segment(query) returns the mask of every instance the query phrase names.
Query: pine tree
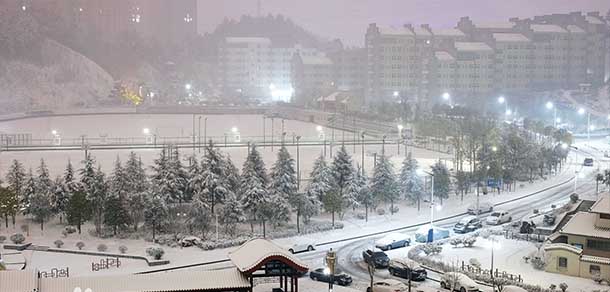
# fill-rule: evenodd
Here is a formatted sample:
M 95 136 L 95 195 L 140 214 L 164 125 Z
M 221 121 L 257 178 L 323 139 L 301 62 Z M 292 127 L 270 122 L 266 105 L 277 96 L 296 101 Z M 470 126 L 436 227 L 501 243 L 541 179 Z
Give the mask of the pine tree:
M 32 172 L 32 169 L 30 169 L 26 177 L 26 184 L 25 184 L 22 197 L 20 199 L 20 208 L 25 216 L 26 215 L 30 214 L 31 208 L 30 210 L 31 204 L 31 199 L 36 193 L 37 183 L 36 185 L 36 180 Z
M 48 198 L 50 198 L 50 194 L 52 193 L 53 187 L 53 182 L 50 177 L 49 171 L 43 159 L 41 159 L 40 165 L 37 170 L 36 188 L 36 192 L 39 193 L 46 193 Z
M 189 162 L 189 165 L 186 171 L 187 179 L 187 185 L 184 197 L 185 201 L 189 202 L 192 201 L 194 197 L 200 193 L 200 188 L 202 179 L 202 175 L 201 166 L 197 160 L 197 156 L 193 154 L 188 158 Z
M 26 184 L 26 180 L 27 176 L 24 169 L 23 165 L 17 160 L 13 160 L 13 161 L 6 176 L 6 181 L 8 186 L 8 190 L 5 209 L 5 224 L 8 229 L 8 222 L 6 217 L 11 216 L 12 220 L 13 228 L 15 225 L 15 219 L 16 215 L 20 208 L 20 200 L 24 195 L 24 189 Z
M 148 178 L 145 172 L 141 159 L 137 157 L 135 153 L 131 152 L 128 160 L 126 164 L 125 171 L 127 179 L 127 192 L 128 196 L 127 201 L 128 209 L 130 216 L 130 221 L 134 228 L 134 232 L 138 230 L 138 225 L 144 218 L 144 210 L 147 204 L 147 197 L 149 190 L 149 185 Z
M 373 197 L 368 187 L 368 180 L 366 176 L 362 174 L 361 168 L 357 168 L 354 173 L 353 178 L 349 187 L 348 188 L 348 196 L 354 198 L 357 203 L 357 205 L 364 206 L 365 210 L 365 221 L 369 222 L 368 221 L 368 210 L 372 207 L 373 203 Z
M 129 214 L 123 202 L 117 193 L 113 193 L 106 201 L 104 211 L 104 224 L 109 227 L 111 227 L 115 236 L 116 236 L 118 231 L 126 228 L 129 223 Z
M 161 152 L 159 158 L 154 161 L 152 181 L 153 189 L 157 194 L 166 200 L 166 202 L 182 202 L 185 188 L 187 184 L 186 175 L 182 168 L 177 150 L 173 151 L 171 147 L 167 147 Z
M 63 180 L 63 184 L 65 188 L 65 190 L 69 197 L 76 192 L 80 190 L 81 190 L 81 186 L 79 182 L 76 180 L 75 176 L 74 169 L 70 161 L 68 161 L 68 163 L 64 172 Z
M 96 235 L 101 235 L 102 229 L 104 210 L 108 196 L 108 184 L 106 180 L 105 175 L 102 171 L 100 166 L 98 164 L 98 167 L 94 174 L 93 180 L 87 194 L 89 198 L 87 198 L 91 205 L 92 216 L 96 231 Z
M 231 158 L 230 155 L 227 155 L 224 164 L 224 172 L 226 177 L 227 185 L 228 190 L 233 193 L 237 195 L 240 193 L 240 189 L 241 179 L 238 168 L 236 167 Z
M 79 171 L 80 175 L 80 183 L 83 190 L 88 197 L 91 197 L 93 192 L 95 181 L 96 176 L 95 165 L 95 161 L 89 152 L 82 162 L 83 166 Z
M 117 196 L 120 203 L 123 204 L 126 200 L 128 189 L 128 179 L 126 175 L 126 171 L 123 167 L 121 163 L 120 158 L 117 156 L 114 166 L 113 172 L 109 182 L 110 193 Z
M 53 188 L 51 200 L 53 214 L 59 215 L 60 225 L 63 221 L 63 215 L 66 211 L 70 196 L 64 183 L 62 176 L 57 176 L 53 184 Z
M 202 165 L 203 178 L 202 193 L 203 197 L 202 201 L 206 203 L 210 208 L 212 214 L 215 214 L 215 206 L 220 203 L 222 203 L 227 192 L 227 179 L 224 172 L 224 168 L 223 164 L 224 160 L 219 150 L 215 148 L 211 141 L 210 144 L 205 149 L 206 153 Z
M 299 221 L 302 196 L 297 193 L 297 185 L 296 172 L 294 166 L 294 161 L 285 146 L 282 146 L 278 153 L 278 157 L 271 171 L 271 182 L 270 189 L 273 214 L 270 219 L 276 227 L 282 222 L 286 222 L 290 220 L 290 206 L 297 212 L 297 228 L 300 233 Z
M 371 182 L 371 191 L 375 200 L 390 203 L 390 213 L 394 214 L 394 203 L 398 198 L 399 193 L 397 187 L 396 180 L 392 164 L 385 155 L 381 155 L 374 169 L 374 173 Z
M 162 226 L 167 222 L 168 213 L 168 209 L 166 204 L 166 200 L 157 194 L 153 194 L 151 199 L 148 203 L 145 209 L 144 214 L 144 221 L 147 226 L 151 228 L 153 238 L 153 242 L 156 242 L 156 232 L 161 230 Z
M 206 203 L 206 202 L 200 200 L 200 198 L 195 198 L 193 202 L 189 211 L 189 216 L 187 222 L 190 230 L 199 230 L 201 238 L 205 238 L 211 226 L 212 218 L 213 220 L 212 214 Z
M 270 200 L 267 188 L 266 170 L 260 154 L 256 148 L 256 145 L 253 145 L 243 167 L 241 179 L 242 193 L 243 195 L 241 201 L 244 210 L 249 216 L 252 233 L 254 231 L 253 223 L 258 219 L 264 219 L 262 212 L 264 207 Z
M 303 217 L 305 222 L 308 222 L 311 217 L 318 214 L 322 202 L 326 195 L 332 191 L 333 185 L 332 175 L 322 155 L 320 155 L 314 163 L 314 166 L 310 175 L 310 182 L 305 191 L 305 195 L 308 203 L 303 207 Z M 324 209 L 328 210 L 328 206 L 324 205 Z
M 399 190 L 400 196 L 413 202 L 417 202 L 418 212 L 420 209 L 421 201 L 424 195 L 423 181 L 421 177 L 417 174 L 418 164 L 416 159 L 413 158 L 410 152 L 405 159 L 404 159 L 400 175 L 399 184 Z
M 236 228 L 238 224 L 244 222 L 246 219 L 241 204 L 239 200 L 234 193 L 231 192 L 226 198 L 225 202 L 222 208 L 221 215 L 221 222 L 225 227 L 226 233 L 231 236 L 235 235 Z
M 69 224 L 76 226 L 79 234 L 81 234 L 81 227 L 91 216 L 91 207 L 86 195 L 85 191 L 76 191 L 71 197 L 68 203 L 66 214 L 67 220 Z
M 332 224 L 334 227 L 335 217 L 335 213 L 340 213 L 343 211 L 344 203 L 344 198 L 346 190 L 350 183 L 354 172 L 354 169 L 351 158 L 346 149 L 343 145 L 335 156 L 331 168 L 332 176 L 334 180 L 333 184 L 335 188 L 334 191 L 326 194 L 326 198 L 323 200 L 326 210 L 332 214 Z
M 181 203 L 185 201 L 185 196 L 188 185 L 188 176 L 181 162 L 180 157 L 179 151 L 177 147 L 172 147 L 173 151 L 169 161 L 169 167 L 171 175 L 173 179 L 173 185 L 175 189 L 171 197 L 173 202 L 177 202 Z
M 16 197 L 13 193 L 9 188 L 1 187 L 0 185 L 0 216 L 4 216 L 5 220 L 5 226 L 8 230 L 8 216 L 13 213 L 12 212 L 12 206 L 17 205 L 18 205 L 16 201 Z
M 440 160 L 432 166 L 432 172 L 434 176 L 434 183 L 433 188 L 434 192 L 434 196 L 440 198 L 440 204 L 442 205 L 444 199 L 448 198 L 450 183 L 450 179 L 448 170 L 444 164 Z
M 43 160 L 41 158 L 41 163 L 38 169 L 38 176 L 36 180 L 36 190 L 30 198 L 30 207 L 29 209 L 30 213 L 33 217 L 35 222 L 39 222 L 41 225 L 41 231 L 44 230 L 44 222 L 48 220 L 52 215 L 51 195 L 53 191 L 52 182 L 49 176 L 48 170 Z

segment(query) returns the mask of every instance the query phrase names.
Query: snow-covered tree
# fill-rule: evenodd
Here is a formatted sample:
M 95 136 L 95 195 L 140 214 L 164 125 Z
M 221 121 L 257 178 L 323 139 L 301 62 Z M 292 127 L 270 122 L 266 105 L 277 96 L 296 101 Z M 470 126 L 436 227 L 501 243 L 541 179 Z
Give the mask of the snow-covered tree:
M 341 213 L 344 208 L 345 194 L 347 188 L 351 182 L 354 171 L 354 168 L 351 157 L 343 145 L 336 154 L 332 163 L 331 170 L 333 181 L 334 190 L 332 192 L 328 192 L 322 201 L 327 212 L 330 212 L 332 217 L 332 224 L 334 227 L 335 215 L 337 213 Z
M 324 209 L 329 210 L 330 209 L 324 201 L 328 194 L 332 192 L 333 188 L 333 179 L 331 171 L 321 154 L 314 163 L 314 166 L 310 175 L 310 182 L 306 188 L 305 193 L 305 197 L 307 198 L 308 204 L 304 205 L 303 214 L 304 221 L 308 222 L 310 218 L 318 213 L 321 205 L 324 204 Z
M 128 196 L 127 201 L 128 209 L 130 216 L 130 221 L 136 232 L 138 229 L 138 225 L 144 218 L 144 210 L 147 204 L 147 199 L 149 187 L 148 177 L 146 175 L 143 164 L 140 158 L 138 158 L 134 152 L 131 152 L 128 160 L 126 163 L 125 171 L 127 179 L 127 192 Z
M 224 159 L 218 149 L 211 143 L 205 148 L 206 154 L 202 163 L 203 180 L 201 201 L 204 202 L 210 207 L 211 213 L 215 214 L 215 206 L 218 204 L 223 202 L 224 198 L 228 191 L 227 183 L 227 179 L 224 172 Z
M 130 218 L 129 213 L 123 201 L 119 196 L 118 193 L 112 193 L 107 199 L 105 203 L 104 212 L 104 224 L 112 229 L 115 236 L 119 230 L 125 229 L 129 223 Z
M 301 195 L 297 193 L 297 183 L 296 172 L 294 166 L 294 161 L 285 146 L 282 146 L 278 153 L 277 159 L 271 170 L 271 183 L 270 187 L 271 197 L 270 203 L 273 210 L 273 214 L 271 218 L 269 218 L 272 222 L 276 226 L 282 222 L 286 222 L 290 220 L 290 211 L 291 207 L 297 211 L 297 217 L 299 217 L 299 209 L 301 202 Z
M 203 201 L 199 198 L 194 198 L 193 202 L 189 211 L 188 217 L 187 224 L 190 230 L 195 230 L 199 231 L 202 238 L 206 237 L 209 230 L 213 221 L 213 215 L 208 207 L 207 203 Z
M 126 175 L 126 171 L 121 162 L 119 157 L 117 156 L 112 174 L 109 180 L 109 184 L 110 192 L 111 193 L 116 196 L 122 205 L 125 201 L 127 196 L 128 188 L 128 179 Z
M 166 200 L 166 202 L 182 202 L 183 200 L 184 190 L 187 182 L 186 179 L 186 175 L 183 170 L 179 159 L 177 150 L 173 151 L 171 147 L 167 147 L 161 152 L 159 158 L 154 160 L 152 181 L 151 181 L 154 192 Z
M 411 153 L 408 153 L 403 162 L 400 175 L 399 182 L 399 190 L 400 196 L 413 202 L 417 202 L 418 212 L 420 208 L 421 201 L 424 195 L 424 183 L 421 177 L 418 175 L 417 170 L 419 166 L 417 160 L 412 157 Z
M 231 236 L 235 235 L 237 225 L 245 221 L 246 219 L 242 208 L 241 203 L 235 194 L 231 192 L 226 198 L 224 204 L 222 208 L 220 220 L 225 227 L 225 232 Z
M 357 168 L 354 173 L 349 187 L 348 188 L 348 197 L 354 198 L 358 206 L 364 206 L 365 210 L 365 220 L 368 221 L 368 212 L 372 205 L 373 207 L 373 197 L 371 192 L 368 186 L 368 180 L 366 176 L 362 172 L 360 168 Z
M 39 193 L 46 193 L 48 198 L 50 199 L 50 195 L 53 189 L 53 182 L 50 176 L 48 168 L 45 163 L 43 158 L 42 160 L 41 158 L 40 164 L 37 170 L 36 187 L 36 192 Z
M 13 226 L 15 226 L 15 217 L 20 208 L 20 201 L 24 195 L 24 187 L 25 189 L 27 175 L 23 166 L 19 161 L 15 160 L 14 159 L 6 175 L 6 180 L 8 192 L 6 195 L 7 197 L 5 201 L 5 216 L 11 216 Z M 5 219 L 5 224 L 9 224 L 6 221 Z
M 88 188 L 87 198 L 91 205 L 92 216 L 96 231 L 96 234 L 101 235 L 102 229 L 104 210 L 108 196 L 108 185 L 106 180 L 105 175 L 101 169 L 101 165 L 100 167 L 99 164 L 97 169 L 94 173 L 93 180 Z
M 231 158 L 230 155 L 226 155 L 225 161 L 223 165 L 224 167 L 224 171 L 226 178 L 228 190 L 233 193 L 239 196 L 240 190 L 241 179 L 238 168 L 236 167 Z
M 30 169 L 26 177 L 26 182 L 24 188 L 22 197 L 20 199 L 20 208 L 24 215 L 30 214 L 31 198 L 37 193 L 37 188 L 36 179 L 33 174 L 32 169 Z
M 185 201 L 189 202 L 193 200 L 194 196 L 199 195 L 200 191 L 200 187 L 202 179 L 202 175 L 201 166 L 198 161 L 197 156 L 193 154 L 188 158 L 189 164 L 186 171 L 187 179 L 187 185 L 184 197 Z
M 188 183 L 188 176 L 181 162 L 180 157 L 179 151 L 177 147 L 172 147 L 172 154 L 169 161 L 169 167 L 171 175 L 174 181 L 175 188 L 174 192 L 171 197 L 173 202 L 177 202 L 181 203 L 185 201 L 185 195 Z
M 81 234 L 81 228 L 82 224 L 88 220 L 91 216 L 91 207 L 86 195 L 85 191 L 75 191 L 70 198 L 67 208 L 66 215 L 68 223 L 77 227 L 78 233 Z
M 371 180 L 371 192 L 376 201 L 381 201 L 386 203 L 390 203 L 390 213 L 394 214 L 394 202 L 398 199 L 399 195 L 397 187 L 396 180 L 392 164 L 385 155 L 381 155 L 379 158 L 374 170 L 373 176 Z
M 266 170 L 260 154 L 256 148 L 256 145 L 253 145 L 243 167 L 241 179 L 242 195 L 241 201 L 242 207 L 249 217 L 252 232 L 254 232 L 254 222 L 258 219 L 264 219 L 262 215 L 263 208 L 270 200 L 267 188 L 267 179 Z
M 79 190 L 81 190 L 81 186 L 79 182 L 76 180 L 75 176 L 75 172 L 72 164 L 70 160 L 69 160 L 65 170 L 64 173 L 63 180 L 63 184 L 68 197 L 69 197 L 74 193 Z
M 62 176 L 57 176 L 53 184 L 53 189 L 51 193 L 51 200 L 52 210 L 53 214 L 58 215 L 60 220 L 60 225 L 63 221 L 63 215 L 66 211 L 70 196 L 64 183 Z
M 155 242 L 156 232 L 161 230 L 162 226 L 167 222 L 168 210 L 166 202 L 164 198 L 157 194 L 153 194 L 151 199 L 148 203 L 145 209 L 144 214 L 144 221 L 146 225 L 152 229 L 153 242 Z
M 92 195 L 96 177 L 95 162 L 94 158 L 91 155 L 91 153 L 88 153 L 85 158 L 82 162 L 83 166 L 79 171 L 80 175 L 80 180 L 81 186 L 88 197 Z
M 36 190 L 30 198 L 30 206 L 29 210 L 35 222 L 41 223 L 41 230 L 44 230 L 44 224 L 53 214 L 51 199 L 53 191 L 53 183 L 50 178 L 48 169 L 42 158 L 41 163 L 37 171 Z
M 446 166 L 439 160 L 439 161 L 432 166 L 432 172 L 434 176 L 434 186 L 433 184 L 434 192 L 434 196 L 440 199 L 440 204 L 442 204 L 444 199 L 448 198 L 449 191 L 450 185 L 450 181 L 449 172 Z

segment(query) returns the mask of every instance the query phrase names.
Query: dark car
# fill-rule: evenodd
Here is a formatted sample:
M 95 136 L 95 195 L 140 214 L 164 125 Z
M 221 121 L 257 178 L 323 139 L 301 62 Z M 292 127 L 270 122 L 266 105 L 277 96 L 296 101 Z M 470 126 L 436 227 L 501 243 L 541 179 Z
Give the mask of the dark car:
M 427 271 L 414 261 L 407 258 L 402 259 L 395 259 L 391 260 L 388 269 L 389 273 L 394 276 L 406 279 L 409 279 L 409 274 L 412 281 L 422 281 L 426 280 L 427 276 Z
M 318 268 L 310 272 L 309 275 L 312 280 L 317 281 L 329 283 L 330 281 L 330 274 L 326 273 L 324 268 Z M 333 283 L 336 284 L 343 286 L 346 286 L 352 283 L 352 277 L 346 274 L 341 272 L 337 273 L 337 270 L 335 274 L 332 278 L 333 278 Z
M 454 226 L 453 230 L 457 233 L 466 233 L 474 231 L 480 228 L 482 228 L 482 223 L 480 219 L 475 216 L 467 216 L 462 219 Z
M 592 167 L 594 163 L 594 162 L 593 158 L 585 158 L 583 164 L 584 166 L 588 167 Z
M 362 252 L 362 254 L 364 261 L 368 264 L 371 260 L 375 267 L 376 268 L 387 268 L 389 265 L 390 258 L 383 252 L 381 251 L 377 251 L 367 250 Z

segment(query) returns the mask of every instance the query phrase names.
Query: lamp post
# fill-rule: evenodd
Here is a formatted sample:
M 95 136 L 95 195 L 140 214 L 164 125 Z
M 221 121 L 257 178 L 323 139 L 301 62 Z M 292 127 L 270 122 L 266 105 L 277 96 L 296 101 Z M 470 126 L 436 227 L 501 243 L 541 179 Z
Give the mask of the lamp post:
M 195 123 L 195 114 L 193 114 L 192 117 L 192 144 L 193 154 L 195 153 L 196 143 Z
M 490 276 L 492 284 L 492 291 L 496 291 L 495 289 L 494 270 L 494 255 L 495 243 L 495 239 L 491 235 L 489 239 L 490 240 L 491 252 L 491 259 Z
M 266 148 L 266 124 L 265 119 L 267 118 L 263 115 L 263 143 L 263 147 Z
M 431 184 L 430 211 L 430 228 L 428 232 L 428 242 L 433 242 L 433 233 L 434 213 L 434 207 L 435 209 L 434 202 L 434 174 L 430 172 L 425 171 L 421 169 L 416 170 L 420 173 L 420 175 L 426 174 L 430 176 L 431 178 Z
M 329 290 L 327 291 L 332 292 L 333 290 L 333 286 L 335 269 L 336 259 L 336 254 L 331 248 L 327 253 L 325 260 L 326 262 L 327 268 L 328 270 L 325 269 L 325 272 L 328 271 L 329 281 Z
M 557 116 L 557 109 L 552 102 L 548 101 L 550 102 L 545 103 L 547 104 L 545 105 L 548 110 L 553 110 L 553 127 L 556 128 L 557 128 L 558 119 Z
M 400 145 L 402 141 L 402 134 L 403 126 L 402 124 L 398 124 L 397 126 L 398 130 L 397 150 L 397 155 L 400 155 Z M 405 150 L 406 152 L 406 149 Z
M 299 149 L 301 136 L 296 136 L 296 151 L 297 157 L 296 161 L 297 171 L 297 190 L 301 189 L 300 188 L 300 153 Z
M 204 120 L 204 144 L 208 142 L 206 142 L 207 136 L 207 123 L 208 117 L 205 117 Z
M 273 153 L 274 149 L 274 133 L 275 135 L 274 130 L 274 118 L 272 115 L 271 120 L 271 150 Z
M 591 114 L 583 108 L 579 108 L 578 113 L 580 115 L 584 115 L 586 112 L 587 116 L 587 140 L 589 143 L 590 139 L 590 129 L 591 131 L 590 118 Z
M 361 152 L 362 150 L 361 156 L 361 160 L 362 174 L 364 177 L 365 173 L 364 167 L 365 155 L 365 131 L 362 131 L 361 136 Z
M 198 151 L 200 154 L 201 150 L 201 122 L 202 116 L 199 116 L 198 119 L 198 123 L 197 140 L 197 145 Z
M 382 155 L 385 155 L 385 142 L 387 137 L 388 136 L 384 135 L 382 137 Z

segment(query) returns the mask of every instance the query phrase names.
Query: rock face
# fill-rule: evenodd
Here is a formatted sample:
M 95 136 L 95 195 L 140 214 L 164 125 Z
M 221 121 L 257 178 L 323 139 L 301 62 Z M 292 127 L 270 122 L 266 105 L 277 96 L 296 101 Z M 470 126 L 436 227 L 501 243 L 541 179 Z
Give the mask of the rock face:
M 20 60 L 9 60 L 0 58 L 0 112 L 5 113 L 9 112 L 22 111 L 54 110 L 75 107 L 85 107 L 94 106 L 98 101 L 107 97 L 113 85 L 113 78 L 103 69 L 91 60 L 67 47 L 53 40 L 45 39 L 41 45 L 39 61 Z

